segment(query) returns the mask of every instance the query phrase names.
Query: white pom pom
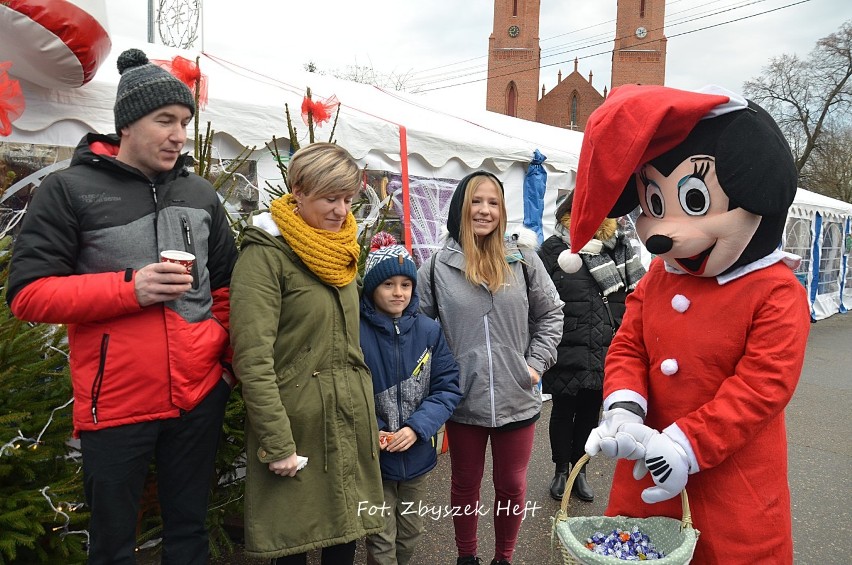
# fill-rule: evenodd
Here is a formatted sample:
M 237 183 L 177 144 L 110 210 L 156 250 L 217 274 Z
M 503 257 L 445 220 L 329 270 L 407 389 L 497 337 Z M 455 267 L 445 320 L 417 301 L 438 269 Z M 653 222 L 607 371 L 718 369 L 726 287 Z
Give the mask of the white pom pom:
M 673 297 L 671 302 L 673 309 L 680 313 L 684 313 L 689 307 L 691 303 L 689 299 L 679 293 Z
M 570 249 L 562 251 L 558 257 L 557 262 L 561 269 L 568 274 L 575 273 L 582 267 L 582 261 L 579 255 L 572 253 Z
M 674 375 L 679 369 L 677 361 L 674 359 L 667 359 L 662 362 L 661 367 L 662 373 L 668 376 Z

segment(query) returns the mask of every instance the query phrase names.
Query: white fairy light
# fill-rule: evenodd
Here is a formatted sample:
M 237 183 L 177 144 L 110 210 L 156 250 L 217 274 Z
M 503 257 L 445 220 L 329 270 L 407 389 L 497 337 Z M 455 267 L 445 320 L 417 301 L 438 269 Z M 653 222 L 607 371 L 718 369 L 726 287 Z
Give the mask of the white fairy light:
M 68 530 L 71 520 L 70 516 L 63 510 L 63 504 L 69 512 L 74 512 L 85 505 L 81 503 L 58 502 L 58 506 L 54 504 L 48 493 L 50 487 L 46 486 L 39 490 L 55 513 L 63 516 L 65 520 L 64 524 L 53 528 L 53 531 L 57 531 L 62 530 L 59 537 L 63 538 L 69 535 L 81 535 L 85 537 L 88 549 L 89 533 L 87 530 Z
M 53 421 L 55 413 L 59 410 L 63 409 L 70 405 L 74 401 L 73 397 L 66 402 L 64 404 L 53 409 L 46 423 L 36 438 L 31 438 L 24 436 L 20 430 L 18 430 L 18 435 L 5 444 L 0 449 L 0 456 L 7 455 L 7 450 L 10 454 L 12 449 L 18 449 L 20 446 L 18 442 L 28 443 L 31 449 L 36 449 L 41 442 L 41 439 Z
M 18 449 L 20 446 L 16 442 L 20 441 L 29 442 L 31 443 L 35 441 L 34 439 L 25 437 L 19 429 L 18 431 L 18 435 L 5 444 L 0 448 L 0 456 L 6 455 L 7 450 L 11 452 L 12 449 Z

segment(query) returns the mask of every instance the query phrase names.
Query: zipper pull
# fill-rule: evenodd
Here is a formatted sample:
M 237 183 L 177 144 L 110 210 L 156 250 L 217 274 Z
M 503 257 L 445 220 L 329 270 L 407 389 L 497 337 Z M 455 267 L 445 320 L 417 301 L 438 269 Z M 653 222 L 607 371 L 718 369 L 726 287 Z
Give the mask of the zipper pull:
M 156 206 L 158 202 L 156 188 L 156 187 L 152 182 L 151 187 L 151 189 L 153 198 L 155 205 Z
M 394 327 L 396 335 L 400 335 L 400 330 L 396 319 L 394 319 L 393 322 Z
M 186 237 L 186 242 L 188 246 L 192 246 L 191 236 L 191 232 L 190 227 L 188 221 L 186 217 L 182 217 L 181 219 L 182 221 Z

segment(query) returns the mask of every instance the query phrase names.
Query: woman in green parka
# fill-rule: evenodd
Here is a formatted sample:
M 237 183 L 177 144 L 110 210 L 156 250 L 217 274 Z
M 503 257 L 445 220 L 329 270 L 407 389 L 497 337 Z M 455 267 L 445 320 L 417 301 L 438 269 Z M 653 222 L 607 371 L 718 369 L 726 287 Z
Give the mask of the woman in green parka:
M 241 382 L 247 412 L 246 427 L 247 470 L 245 504 L 245 538 L 248 555 L 275 560 L 276 565 L 305 564 L 307 551 L 322 547 L 322 564 L 353 563 L 356 539 L 382 531 L 384 524 L 379 508 L 383 499 L 371 377 L 359 347 L 359 299 L 356 280 L 359 249 L 351 203 L 359 188 L 360 170 L 345 148 L 326 143 L 314 143 L 294 153 L 287 170 L 291 193 L 272 202 L 271 213 L 259 215 L 245 233 L 240 254 L 231 281 L 231 334 L 236 374 Z

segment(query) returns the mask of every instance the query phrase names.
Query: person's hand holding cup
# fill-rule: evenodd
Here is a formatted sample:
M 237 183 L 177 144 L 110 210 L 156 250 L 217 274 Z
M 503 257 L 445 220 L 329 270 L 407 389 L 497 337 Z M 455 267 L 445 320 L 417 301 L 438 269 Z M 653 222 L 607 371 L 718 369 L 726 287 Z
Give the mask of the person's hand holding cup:
M 147 265 L 138 270 L 134 278 L 135 292 L 139 305 L 144 307 L 159 303 L 176 300 L 191 289 L 193 281 L 192 274 L 195 258 L 193 254 L 177 250 L 165 250 L 160 253 L 160 262 Z

